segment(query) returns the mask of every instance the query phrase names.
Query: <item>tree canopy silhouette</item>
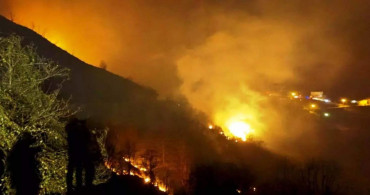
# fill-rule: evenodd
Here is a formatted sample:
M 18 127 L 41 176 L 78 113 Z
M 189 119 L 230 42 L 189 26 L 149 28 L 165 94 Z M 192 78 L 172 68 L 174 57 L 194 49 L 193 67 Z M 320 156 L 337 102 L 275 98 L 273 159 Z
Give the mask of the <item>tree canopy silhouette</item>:
M 4 154 L 4 172 L 1 176 L 1 184 L 3 193 L 14 193 L 10 178 L 10 165 L 6 160 L 17 142 L 25 135 L 29 135 L 33 141 L 26 147 L 33 148 L 39 148 L 39 152 L 35 152 L 34 155 L 40 163 L 38 167 L 41 178 L 40 189 L 40 194 L 55 192 L 62 192 L 65 188 L 65 171 L 67 159 L 66 148 L 66 135 L 64 131 L 64 123 L 61 119 L 72 114 L 68 106 L 68 101 L 62 100 L 58 98 L 59 92 L 61 85 L 68 77 L 69 71 L 60 67 L 52 62 L 38 56 L 32 46 L 23 46 L 21 37 L 14 36 L 10 36 L 5 38 L 0 37 L 0 141 L 0 148 Z

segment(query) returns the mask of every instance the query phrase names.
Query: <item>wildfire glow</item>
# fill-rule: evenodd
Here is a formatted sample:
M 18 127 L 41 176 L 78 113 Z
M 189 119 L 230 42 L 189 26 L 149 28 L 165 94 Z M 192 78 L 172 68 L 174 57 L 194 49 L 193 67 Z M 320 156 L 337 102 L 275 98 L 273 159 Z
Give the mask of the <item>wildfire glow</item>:
M 214 124 L 216 124 L 221 128 L 219 133 L 225 136 L 227 140 L 240 141 L 247 141 L 248 138 L 252 136 L 256 138 L 260 136 L 261 131 L 263 131 L 263 126 L 260 119 L 260 114 L 253 106 L 256 104 L 247 104 L 239 102 L 234 106 L 236 107 L 231 107 L 223 110 L 216 113 L 214 120 Z
M 241 139 L 244 141 L 246 141 L 248 135 L 253 131 L 248 123 L 247 123 L 243 121 L 232 121 L 228 123 L 227 126 L 228 129 L 232 135 Z
M 168 190 L 163 186 L 158 186 L 158 189 L 163 192 L 166 192 Z
M 147 172 L 146 174 L 147 169 L 142 165 L 138 162 L 133 159 L 125 158 L 127 157 L 122 157 L 122 160 L 129 163 L 134 167 L 138 169 L 140 171 L 136 171 L 132 170 L 129 172 L 126 170 L 122 170 L 122 166 L 121 168 L 119 167 L 116 168 L 115 166 L 120 166 L 118 165 L 108 161 L 105 161 L 104 165 L 113 172 L 118 175 L 127 175 L 136 176 L 142 178 L 144 183 L 154 185 L 157 189 L 161 191 L 166 192 L 169 190 L 168 186 L 165 185 L 160 179 L 156 177 L 156 181 L 155 182 L 151 181 L 150 177 L 149 177 Z

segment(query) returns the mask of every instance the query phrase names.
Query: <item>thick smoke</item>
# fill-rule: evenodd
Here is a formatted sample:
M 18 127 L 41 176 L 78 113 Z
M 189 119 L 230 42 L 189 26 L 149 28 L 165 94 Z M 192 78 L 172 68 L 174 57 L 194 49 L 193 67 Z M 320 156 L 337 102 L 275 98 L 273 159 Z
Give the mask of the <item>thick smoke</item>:
M 205 0 L 201 1 L 169 0 L 129 0 L 125 1 L 113 0 L 100 1 L 96 0 L 33 0 L 0 0 L 0 13 L 16 22 L 29 27 L 47 38 L 62 48 L 88 63 L 98 66 L 103 60 L 107 65 L 108 70 L 139 83 L 156 89 L 162 97 L 185 97 L 193 107 L 207 114 L 210 122 L 224 127 L 226 120 L 231 117 L 236 117 L 248 122 L 255 131 L 255 135 L 265 142 L 265 146 L 277 152 L 301 158 L 308 158 L 322 155 L 342 162 L 352 168 L 359 167 L 353 174 L 370 172 L 366 166 L 362 168 L 355 163 L 369 162 L 366 156 L 368 136 L 360 120 L 357 125 L 345 124 L 326 125 L 302 110 L 300 106 L 295 107 L 286 102 L 266 97 L 266 92 L 276 92 L 294 90 L 299 90 L 306 93 L 312 90 L 322 90 L 331 97 L 349 96 L 351 98 L 365 98 L 370 90 L 369 71 L 370 2 L 366 0 L 344 1 L 318 0 L 310 1 L 242 0 L 220 1 Z M 165 129 L 166 133 L 174 137 L 179 133 L 172 129 L 197 129 L 188 122 L 184 122 L 183 113 L 178 114 L 177 120 L 169 121 L 177 111 L 178 103 L 173 103 L 169 113 L 161 115 L 150 113 L 147 121 L 139 117 L 137 121 L 158 125 L 152 129 Z M 154 117 L 164 118 L 157 121 L 167 121 L 168 125 L 152 123 L 149 121 Z M 212 147 L 200 140 L 196 140 L 204 146 L 200 148 Z M 181 134 L 179 140 L 187 136 Z M 198 156 L 204 157 L 207 151 Z M 190 132 L 195 135 L 199 132 Z
M 185 96 L 194 107 L 209 115 L 210 120 L 222 126 L 226 119 L 237 115 L 248 121 L 256 130 L 256 134 L 267 140 L 275 134 L 271 129 L 277 129 L 282 134 L 292 134 L 281 130 L 286 128 L 281 122 L 284 117 L 276 106 L 265 98 L 265 91 L 297 89 L 307 92 L 311 90 L 323 90 L 334 96 L 351 94 L 355 97 L 364 97 L 369 88 L 367 75 L 369 71 L 368 61 L 369 43 L 368 1 L 291 1 L 283 3 L 279 1 L 238 1 L 126 1 L 110 0 L 102 2 L 97 0 L 58 1 L 37 0 L 33 1 L 17 0 L 7 1 L 1 0 L 0 12 L 14 21 L 32 28 L 59 46 L 87 62 L 97 66 L 104 61 L 110 71 L 156 89 L 162 97 Z
M 364 49 L 368 49 L 368 27 L 366 1 L 345 2 L 317 1 L 292 1 L 283 3 L 276 1 L 230 1 L 226 2 L 202 1 L 124 1 L 110 0 L 102 2 L 97 0 L 89 1 L 82 0 L 74 1 L 53 1 L 39 0 L 33 1 L 14 0 L 2 2 L 2 9 L 7 4 L 10 9 L 3 9 L 2 14 L 12 18 L 17 22 L 32 28 L 68 51 L 87 62 L 98 66 L 103 59 L 108 65 L 108 70 L 154 88 L 164 96 L 178 94 L 183 83 L 187 85 L 192 78 L 187 77 L 190 73 L 206 67 L 210 68 L 210 72 L 200 70 L 203 78 L 209 77 L 213 68 L 222 72 L 218 64 L 223 64 L 222 69 L 229 69 L 217 81 L 228 82 L 230 73 L 248 70 L 248 76 L 241 75 L 246 85 L 264 89 L 266 84 L 283 84 L 293 86 L 303 86 L 308 89 L 327 89 L 338 81 L 345 82 L 338 78 L 341 73 L 348 71 L 342 66 L 355 66 L 359 54 L 364 57 Z M 197 61 L 195 69 L 189 70 L 187 63 L 195 63 L 185 59 L 194 57 Z

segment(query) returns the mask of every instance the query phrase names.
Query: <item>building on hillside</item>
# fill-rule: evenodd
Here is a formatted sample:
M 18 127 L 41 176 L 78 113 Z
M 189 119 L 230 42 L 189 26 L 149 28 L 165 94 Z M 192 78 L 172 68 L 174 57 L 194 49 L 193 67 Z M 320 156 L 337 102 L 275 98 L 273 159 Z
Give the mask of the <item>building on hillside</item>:
M 310 94 L 310 98 L 315 99 L 315 98 L 319 99 L 323 99 L 324 98 L 324 94 L 323 91 L 312 91 Z
M 358 102 L 358 106 L 370 106 L 370 98 L 365 98 L 367 99 L 359 100 Z

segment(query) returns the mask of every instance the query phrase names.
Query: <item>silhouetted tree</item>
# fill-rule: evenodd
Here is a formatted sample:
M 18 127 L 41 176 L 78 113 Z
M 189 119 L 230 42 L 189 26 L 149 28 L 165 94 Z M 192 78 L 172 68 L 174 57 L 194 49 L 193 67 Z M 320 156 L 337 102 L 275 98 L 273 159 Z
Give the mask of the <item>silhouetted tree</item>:
M 96 174 L 95 183 L 98 184 L 107 182 L 111 175 L 111 171 L 110 170 L 106 168 L 105 164 L 108 160 L 108 156 L 107 141 L 108 128 L 103 127 L 103 129 L 96 129 L 93 131 L 99 148 L 99 158 L 97 162 L 95 162 L 96 170 Z
M 105 61 L 101 61 L 99 65 L 100 68 L 104 70 L 107 70 L 107 65 Z
M 305 162 L 301 165 L 295 164 L 290 162 L 286 159 L 277 166 L 277 170 L 272 175 L 273 179 L 266 184 L 261 187 L 261 193 L 266 194 L 287 195 L 285 194 L 300 195 L 308 195 L 315 194 L 319 195 L 342 194 L 347 194 L 342 192 L 346 189 L 339 187 L 339 176 L 340 170 L 336 164 L 332 162 L 320 160 L 310 160 Z
M 68 76 L 68 70 L 64 69 L 53 63 L 38 56 L 33 48 L 29 46 L 22 47 L 21 42 L 21 38 L 14 36 L 4 38 L 0 37 L 0 141 L 0 147 L 4 154 L 5 158 L 8 158 L 10 152 L 13 148 L 18 140 L 24 135 L 30 134 L 35 141 L 32 147 L 40 147 L 40 152 L 34 155 L 40 162 L 39 170 L 41 175 L 40 194 L 51 192 L 62 192 L 65 187 L 64 175 L 66 164 L 66 138 L 61 119 L 68 116 L 71 113 L 68 107 L 68 102 L 58 99 L 59 93 L 60 85 Z M 5 194 L 14 193 L 11 186 L 10 179 L 10 169 L 8 161 L 5 161 L 5 172 L 2 176 L 1 181 L 1 185 Z M 46 91 L 43 87 L 52 81 L 53 80 L 55 86 Z
M 128 159 L 127 166 L 127 170 L 129 174 L 132 168 L 133 168 L 132 163 L 133 159 L 134 160 L 136 152 L 137 152 L 136 147 L 136 143 L 135 145 L 134 141 L 129 139 L 129 140 L 126 141 L 124 146 L 123 155 L 122 157 L 125 157 L 123 158 Z
M 311 160 L 306 162 L 300 170 L 300 183 L 303 185 L 299 188 L 303 190 L 302 194 L 335 194 L 337 191 L 339 186 L 338 185 L 339 168 L 333 162 L 315 160 Z
M 14 22 L 15 18 L 15 14 L 11 11 L 9 14 L 9 17 L 12 22 Z
M 158 154 L 155 150 L 149 149 L 147 150 L 146 150 L 142 157 L 144 158 L 143 164 L 146 168 L 148 171 L 150 179 L 152 183 L 155 183 L 155 176 L 154 169 L 157 167 L 158 163 Z

